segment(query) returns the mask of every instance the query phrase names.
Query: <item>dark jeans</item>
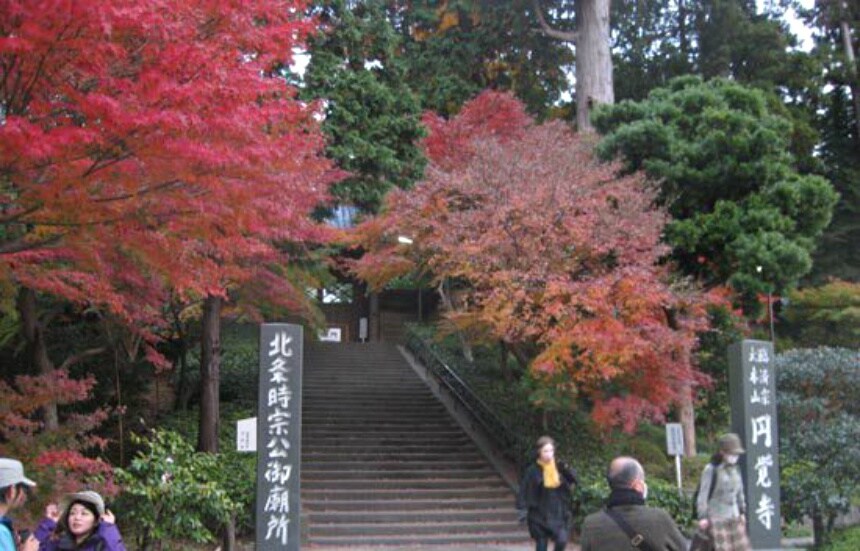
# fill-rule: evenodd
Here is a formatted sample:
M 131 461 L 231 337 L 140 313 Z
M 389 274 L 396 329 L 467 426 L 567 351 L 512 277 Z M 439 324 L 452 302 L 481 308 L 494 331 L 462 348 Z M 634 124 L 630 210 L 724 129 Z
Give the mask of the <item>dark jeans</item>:
M 555 543 L 554 551 L 564 551 L 569 537 L 568 529 L 562 529 L 548 537 L 535 539 L 536 543 L 535 551 L 548 551 L 549 540 L 552 539 Z

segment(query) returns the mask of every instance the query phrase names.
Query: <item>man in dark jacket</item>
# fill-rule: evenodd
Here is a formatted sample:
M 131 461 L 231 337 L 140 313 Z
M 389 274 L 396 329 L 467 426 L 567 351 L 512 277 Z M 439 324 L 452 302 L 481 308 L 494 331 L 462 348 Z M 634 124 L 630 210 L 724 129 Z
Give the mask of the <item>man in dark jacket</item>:
M 687 549 L 687 542 L 672 519 L 664 510 L 645 506 L 647 491 L 643 467 L 635 459 L 628 457 L 618 457 L 611 462 L 607 475 L 607 479 L 611 490 L 606 509 L 589 515 L 584 521 L 581 541 L 582 551 L 621 551 L 627 549 L 644 549 L 649 548 L 654 551 L 682 551 Z M 612 516 L 620 517 L 620 522 L 627 525 L 631 535 L 627 534 L 625 530 Z

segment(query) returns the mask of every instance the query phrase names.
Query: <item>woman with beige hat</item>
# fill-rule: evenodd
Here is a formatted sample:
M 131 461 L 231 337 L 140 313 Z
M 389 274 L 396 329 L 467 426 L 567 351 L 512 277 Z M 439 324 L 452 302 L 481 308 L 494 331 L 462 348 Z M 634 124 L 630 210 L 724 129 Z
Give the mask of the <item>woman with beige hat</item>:
M 43 519 L 37 532 L 47 534 L 46 538 L 40 542 L 40 551 L 126 551 L 119 531 L 116 525 L 113 513 L 106 509 L 102 498 L 98 493 L 91 491 L 82 491 L 65 496 L 61 502 L 59 519 L 55 520 L 49 517 Z
M 729 433 L 720 437 L 718 450 L 702 473 L 696 503 L 699 531 L 709 536 L 698 541 L 710 541 L 709 547 L 717 551 L 746 551 L 751 549 L 746 530 L 745 516 L 746 506 L 743 483 L 738 464 L 739 456 L 745 452 L 737 434 Z

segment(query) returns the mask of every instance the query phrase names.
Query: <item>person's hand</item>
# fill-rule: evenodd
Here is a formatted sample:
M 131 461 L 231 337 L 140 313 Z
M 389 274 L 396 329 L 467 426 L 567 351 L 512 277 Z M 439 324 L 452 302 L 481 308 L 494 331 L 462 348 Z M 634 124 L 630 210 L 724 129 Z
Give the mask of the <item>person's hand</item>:
M 45 509 L 45 516 L 55 522 L 59 521 L 60 515 L 57 503 L 49 503 Z
M 705 531 L 709 528 L 710 524 L 709 520 L 707 519 L 703 519 L 699 520 L 698 525 L 700 530 Z
M 101 521 L 106 523 L 109 524 L 115 524 L 116 520 L 114 514 L 109 510 L 105 510 L 105 512 L 101 517 Z
M 32 534 L 20 545 L 20 551 L 39 551 L 39 542 Z

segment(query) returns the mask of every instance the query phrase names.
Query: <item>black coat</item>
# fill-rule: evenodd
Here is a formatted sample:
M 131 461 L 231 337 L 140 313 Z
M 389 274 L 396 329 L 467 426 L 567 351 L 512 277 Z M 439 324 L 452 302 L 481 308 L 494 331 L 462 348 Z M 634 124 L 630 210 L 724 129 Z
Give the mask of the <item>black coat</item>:
M 560 477 L 560 485 L 556 488 L 550 489 L 544 487 L 543 472 L 540 466 L 534 461 L 526 470 L 521 481 L 516 503 L 516 507 L 521 513 L 526 511 L 526 518 L 531 536 L 536 539 L 544 537 L 547 532 L 555 534 L 562 529 L 566 529 L 571 519 L 571 488 L 578 483 L 575 471 L 562 462 L 556 464 Z

